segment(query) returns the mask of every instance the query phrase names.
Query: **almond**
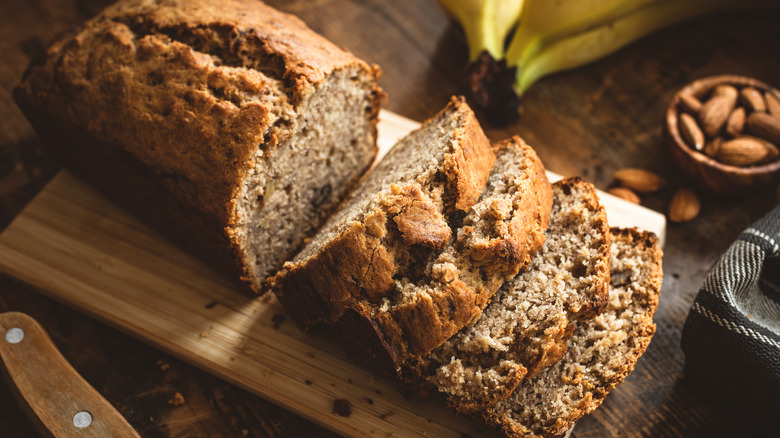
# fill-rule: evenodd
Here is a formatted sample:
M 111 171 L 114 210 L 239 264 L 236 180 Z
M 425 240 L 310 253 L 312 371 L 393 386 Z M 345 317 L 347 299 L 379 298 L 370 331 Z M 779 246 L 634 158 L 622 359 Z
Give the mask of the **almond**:
M 765 142 L 765 146 L 767 149 L 767 156 L 759 163 L 767 163 L 775 161 L 780 157 L 780 149 L 773 144 L 769 142 Z
M 608 190 L 609 193 L 620 198 L 632 203 L 636 204 L 640 204 L 640 199 L 638 195 L 630 189 L 623 187 L 613 187 Z
M 690 114 L 695 115 L 700 111 L 702 104 L 696 97 L 691 94 L 680 94 L 680 107 L 686 112 Z
M 718 159 L 724 163 L 739 166 L 748 166 L 760 162 L 770 153 L 765 145 L 765 141 L 754 137 L 746 136 L 742 136 L 723 143 L 718 153 Z
M 705 135 L 710 138 L 716 136 L 722 128 L 736 105 L 736 94 L 733 98 L 730 94 L 723 94 L 719 95 L 715 95 L 705 102 L 698 114 L 699 121 L 702 129 Z
M 716 137 L 706 143 L 703 151 L 706 155 L 712 158 L 716 158 L 722 145 L 723 141 L 723 137 Z
M 689 188 L 685 187 L 682 187 L 677 190 L 670 201 L 669 210 L 669 217 L 672 222 L 686 222 L 694 219 L 699 214 L 701 206 L 699 199 L 695 192 Z
M 777 119 L 780 120 L 780 98 L 776 95 L 771 92 L 766 92 L 764 95 L 765 101 L 767 108 L 768 112 Z
M 746 113 L 744 107 L 737 107 L 731 114 L 728 119 L 726 125 L 726 133 L 733 137 L 736 137 L 740 135 L 745 125 Z
M 748 132 L 776 144 L 780 143 L 780 120 L 767 113 L 752 113 L 747 119 L 746 124 L 746 128 Z
M 761 93 L 756 89 L 752 87 L 747 87 L 740 90 L 739 95 L 739 99 L 744 107 L 752 112 L 766 112 L 766 107 L 764 99 Z
M 720 84 L 715 87 L 712 92 L 711 97 L 721 96 L 728 97 L 732 99 L 736 100 L 738 96 L 738 90 L 734 86 L 727 84 Z
M 661 177 L 654 173 L 643 169 L 633 168 L 625 168 L 614 173 L 614 178 L 621 186 L 642 194 L 655 192 L 666 185 L 666 181 Z
M 680 129 L 682 136 L 689 146 L 698 151 L 703 149 L 705 141 L 704 135 L 698 125 L 695 119 L 689 114 L 685 113 L 681 113 L 679 117 L 680 123 Z

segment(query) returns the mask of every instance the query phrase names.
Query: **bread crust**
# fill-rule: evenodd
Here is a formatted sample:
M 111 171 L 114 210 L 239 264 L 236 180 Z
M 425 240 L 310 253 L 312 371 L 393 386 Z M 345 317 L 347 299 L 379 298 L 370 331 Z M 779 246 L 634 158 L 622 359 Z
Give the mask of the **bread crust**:
M 552 192 L 542 164 L 535 152 L 517 136 L 492 149 L 482 135 L 468 134 L 468 141 L 460 141 L 472 150 L 454 155 L 467 158 L 514 146 L 524 158 L 520 167 L 525 178 L 515 184 L 509 200 L 491 198 L 490 193 L 482 193 L 478 223 L 484 219 L 485 224 L 471 224 L 467 215 L 463 226 L 453 232 L 447 247 L 442 249 L 444 241 L 435 231 L 441 231 L 441 226 L 432 226 L 431 216 L 408 227 L 426 231 L 414 235 L 437 236 L 424 242 L 407 238 L 406 227 L 399 224 L 399 211 L 410 211 L 396 207 L 425 201 L 411 187 L 394 187 L 392 193 L 379 203 L 383 208 L 365 216 L 361 223 L 352 223 L 310 259 L 286 264 L 282 272 L 271 280 L 275 291 L 288 311 L 302 327 L 308 328 L 321 322 L 334 323 L 351 356 L 363 362 L 373 362 L 404 380 L 417 371 L 415 362 L 477 317 L 495 291 L 522 267 L 542 245 L 552 202 Z M 446 181 L 474 179 L 475 169 L 484 169 L 486 160 L 480 157 L 475 165 L 450 166 L 447 159 L 442 167 L 444 173 L 471 168 L 464 177 L 447 177 Z M 398 300 L 390 295 L 407 286 L 424 290 Z M 433 248 L 421 261 L 409 262 L 412 253 L 420 251 L 421 244 Z M 474 133 L 478 128 L 476 120 L 470 117 L 465 133 Z M 465 275 L 480 276 L 471 271 L 481 269 L 486 273 L 478 280 L 466 280 Z M 458 187 L 453 188 L 460 195 L 466 193 Z M 461 105 L 461 101 L 454 101 L 449 105 Z M 409 271 L 425 271 L 416 275 Z M 457 199 L 477 199 L 472 196 Z
M 551 186 L 547 178 L 544 166 L 531 146 L 517 135 L 493 144 L 493 149 L 496 156 L 509 149 L 517 149 L 517 154 L 524 156 L 520 169 L 527 177 L 525 183 L 517 185 L 517 190 L 510 203 L 503 200 L 493 200 L 479 219 L 491 222 L 490 226 L 492 238 L 486 239 L 475 238 L 468 245 L 468 255 L 478 262 L 486 260 L 503 261 L 496 264 L 495 268 L 502 270 L 508 275 L 513 276 L 518 272 L 520 267 L 526 266 L 545 240 L 545 231 L 549 223 L 549 215 L 553 199 Z M 463 240 L 469 240 L 475 232 L 473 224 L 466 224 L 460 232 Z
M 409 247 L 419 245 L 440 249 L 452 236 L 451 228 L 431 198 L 425 194 L 418 182 L 410 182 L 402 186 L 391 184 L 391 190 L 376 201 L 375 208 L 364 216 L 361 222 L 351 222 L 312 259 L 300 263 L 290 262 L 269 282 L 287 309 L 304 329 L 321 322 L 332 323 L 337 322 L 348 309 L 365 315 L 365 308 L 357 304 L 363 299 L 375 304 L 395 287 L 395 277 L 400 262 L 397 258 L 406 255 L 399 252 L 395 246 Z M 465 208 L 471 207 L 478 198 L 487 180 L 495 158 L 489 143 L 472 112 L 462 97 L 453 97 L 447 106 L 424 123 L 428 123 L 450 112 L 465 114 L 464 127 L 456 132 L 452 151 L 445 156 L 441 171 L 447 183 L 449 200 L 444 201 Z M 400 238 L 391 234 L 396 228 L 400 233 Z
M 578 242 L 591 241 L 585 248 L 569 243 L 568 237 L 558 241 L 559 236 L 548 237 L 546 242 L 552 245 L 566 245 L 566 251 L 560 249 L 562 260 L 568 260 L 572 267 L 564 268 L 563 261 L 554 264 L 547 259 L 553 250 L 543 247 L 537 255 L 537 265 L 531 264 L 525 273 L 503 285 L 504 289 L 495 296 L 483 317 L 487 321 L 478 321 L 453 337 L 439 349 L 423 359 L 427 369 L 422 377 L 428 380 L 428 385 L 414 384 L 404 391 L 425 393 L 431 385 L 446 394 L 449 407 L 460 413 L 472 413 L 482 411 L 507 398 L 522 380 L 557 362 L 566 353 L 566 342 L 572 334 L 575 320 L 593 318 L 606 304 L 609 279 L 610 236 L 605 209 L 600 204 L 594 187 L 577 177 L 557 181 L 552 187 L 559 205 L 553 207 L 547 232 L 575 236 Z M 524 300 L 530 313 L 512 318 L 501 313 L 507 299 L 506 305 L 520 305 L 517 300 Z M 577 289 L 558 289 L 566 275 L 582 279 Z M 537 292 L 526 285 L 527 275 L 543 286 Z M 488 339 L 498 342 L 494 337 L 501 339 L 501 346 L 494 346 Z M 571 292 L 570 298 L 564 299 L 558 292 Z M 463 383 L 470 378 L 474 379 L 474 384 Z M 502 315 L 513 320 L 504 322 Z
M 478 200 L 484 188 L 491 170 L 495 162 L 495 154 L 489 151 L 490 147 L 477 119 L 473 112 L 467 111 L 468 120 L 463 131 L 460 136 L 460 147 L 446 157 L 443 168 L 452 192 L 456 194 L 455 201 L 455 208 L 461 211 L 468 211 Z M 451 98 L 451 104 L 457 107 L 466 105 L 465 99 L 461 96 Z
M 586 368 L 584 364 L 576 375 L 566 377 L 567 381 L 556 383 L 562 389 L 551 389 L 562 391 L 565 386 L 581 387 L 582 397 L 565 415 L 538 423 L 530 424 L 514 421 L 493 408 L 481 413 L 482 420 L 512 438 L 547 437 L 555 437 L 563 435 L 580 418 L 600 406 L 610 391 L 627 377 L 647 348 L 656 329 L 652 319 L 657 307 L 663 279 L 662 266 L 662 253 L 656 236 L 652 233 L 638 230 L 634 228 L 624 229 L 612 227 L 611 231 L 613 245 L 618 245 L 625 249 L 633 248 L 642 253 L 644 278 L 641 285 L 643 291 L 638 298 L 632 296 L 631 300 L 640 299 L 640 303 L 622 303 L 615 307 L 606 307 L 605 315 L 614 317 L 622 308 L 635 304 L 642 309 L 641 318 L 634 316 L 630 321 L 631 346 L 618 366 L 610 369 L 608 373 L 601 372 L 597 375 L 591 375 L 589 370 L 600 364 L 590 363 Z M 574 336 L 583 336 L 585 328 L 578 328 Z M 575 360 L 566 356 L 556 367 L 563 364 L 567 360 Z M 501 403 L 511 403 L 512 398 Z M 541 409 L 544 401 L 537 408 Z M 625 286 L 617 284 L 612 287 Z M 619 345 L 628 341 L 624 339 Z M 616 272 L 613 266 L 612 273 Z
M 106 9 L 76 32 L 59 40 L 46 53 L 45 57 L 29 66 L 20 85 L 14 91 L 15 100 L 44 140 L 69 169 L 127 207 L 133 213 L 232 277 L 250 278 L 241 243 L 237 205 L 240 200 L 241 183 L 254 168 L 258 146 L 268 158 L 288 135 L 285 122 L 329 75 L 350 68 L 374 83 L 367 109 L 375 155 L 376 124 L 382 93 L 375 82 L 381 72 L 311 31 L 301 20 L 252 0 L 195 0 L 184 2 L 169 0 L 123 0 Z M 350 184 L 372 163 L 369 156 Z M 247 65 L 248 58 L 258 59 L 255 65 Z

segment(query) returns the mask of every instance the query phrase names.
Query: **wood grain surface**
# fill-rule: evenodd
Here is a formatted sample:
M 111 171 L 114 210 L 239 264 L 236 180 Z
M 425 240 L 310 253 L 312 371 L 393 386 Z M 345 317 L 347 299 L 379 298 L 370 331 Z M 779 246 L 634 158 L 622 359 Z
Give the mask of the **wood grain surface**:
M 18 403 L 27 414 L 27 418 L 37 429 L 40 436 L 52 438 L 100 438 L 109 436 L 117 438 L 139 438 L 138 434 L 105 398 L 83 379 L 63 357 L 40 324 L 28 315 L 17 312 L 0 313 L 0 368 L 8 386 L 17 397 Z M 87 415 L 88 420 L 76 421 L 78 415 Z
M 564 175 L 582 175 L 602 190 L 610 187 L 613 172 L 623 167 L 644 167 L 669 179 L 669 189 L 643 198 L 643 203 L 663 213 L 674 188 L 686 183 L 662 143 L 664 109 L 675 92 L 689 82 L 713 74 L 738 74 L 754 77 L 776 87 L 780 85 L 780 15 L 776 12 L 748 12 L 705 18 L 661 31 L 589 66 L 552 76 L 534 85 L 521 101 L 521 121 L 505 129 L 487 128 L 489 138 L 496 140 L 518 133 L 534 146 L 549 169 Z M 146 437 L 331 437 L 333 433 L 63 305 L 42 296 L 36 289 L 7 276 L 0 278 L 0 311 L 19 310 L 34 316 L 49 333 L 68 361 Z M 664 263 L 664 286 L 656 319 L 658 332 L 635 372 L 606 399 L 605 405 L 578 423 L 574 437 L 704 436 L 713 437 L 746 436 L 744 425 L 715 399 L 703 397 L 687 384 L 683 371 L 684 356 L 679 347 L 680 331 L 695 295 L 709 267 L 744 228 L 780 202 L 777 187 L 734 199 L 702 195 L 702 213 L 694 222 L 668 226 Z M 386 108 L 418 121 L 435 113 L 453 93 L 461 91 L 467 51 L 463 39 L 432 0 L 276 0 L 268 2 L 301 18 L 332 41 L 383 68 L 381 83 L 389 96 Z M 0 205 L 0 228 L 8 225 L 59 170 L 59 165 L 48 155 L 9 96 L 28 63 L 60 33 L 99 12 L 108 0 L 5 0 L 0 3 Z M 4 384 L 0 388 L 0 428 L 7 437 L 28 437 L 34 434 Z
M 282 307 L 270 293 L 260 298 L 247 298 L 237 286 L 151 230 L 68 173 L 62 171 L 28 206 L 0 236 L 0 270 L 36 287 L 49 296 L 85 312 L 194 365 L 306 417 L 338 433 L 353 437 L 420 436 L 426 433 L 436 437 L 487 436 L 491 431 L 469 417 L 454 417 L 439 399 L 404 400 L 391 381 L 351 363 L 333 339 L 315 333 L 303 334 L 288 320 Z M 648 209 L 611 197 L 605 207 L 611 224 L 638 226 L 663 237 L 665 217 Z M 380 156 L 419 124 L 386 111 L 379 115 Z M 339 412 L 339 402 L 350 411 Z M 561 178 L 550 173 L 552 181 Z

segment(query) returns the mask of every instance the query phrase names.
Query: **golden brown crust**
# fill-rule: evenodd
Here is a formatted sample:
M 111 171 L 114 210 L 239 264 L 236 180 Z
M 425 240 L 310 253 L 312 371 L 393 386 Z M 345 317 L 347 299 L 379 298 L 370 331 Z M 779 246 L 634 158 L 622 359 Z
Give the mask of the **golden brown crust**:
M 575 327 L 574 324 L 562 322 L 559 327 L 552 327 L 545 332 L 549 334 L 549 339 L 540 348 L 538 356 L 534 360 L 528 364 L 529 366 L 526 370 L 526 375 L 522 378 L 531 378 L 544 369 L 558 362 L 567 351 L 566 344 L 567 340 L 571 337 Z M 507 388 L 509 390 L 502 394 L 498 399 L 506 399 L 521 381 L 519 379 L 516 384 Z M 485 409 L 496 403 L 480 406 L 480 409 Z
M 472 413 L 484 410 L 509 396 L 522 380 L 557 362 L 566 353 L 566 343 L 574 329 L 573 320 L 592 318 L 598 309 L 592 309 L 593 303 L 606 304 L 606 290 L 609 280 L 609 229 L 604 208 L 599 204 L 594 186 L 575 177 L 555 182 L 553 189 L 558 205 L 554 206 L 546 241 L 551 247 L 544 247 L 525 273 L 507 283 L 479 320 L 426 358 L 433 366 L 426 379 L 447 396 L 448 406 L 460 413 Z M 577 285 L 555 286 L 562 281 L 568 276 L 579 279 Z M 489 208 L 482 216 L 483 220 L 499 215 Z M 503 152 L 498 148 L 498 163 L 502 162 Z M 515 315 L 523 305 L 527 312 Z M 523 143 L 517 142 L 514 147 L 522 150 Z M 546 285 L 540 278 L 548 278 L 551 283 Z M 561 263 L 554 262 L 560 256 Z
M 480 216 L 481 220 L 490 222 L 491 235 L 496 236 L 490 239 L 477 239 L 468 245 L 469 254 L 475 261 L 490 260 L 502 260 L 506 262 L 496 266 L 497 268 L 512 267 L 506 275 L 516 275 L 520 267 L 526 266 L 545 241 L 545 232 L 549 223 L 549 213 L 552 206 L 552 190 L 542 163 L 531 146 L 518 136 L 514 136 L 508 139 L 495 143 L 493 147 L 496 155 L 511 148 L 518 150 L 514 153 L 524 157 L 517 173 L 526 175 L 527 184 L 518 185 L 517 191 L 511 199 L 495 199 L 490 202 L 485 213 Z M 465 238 L 474 231 L 473 227 L 465 226 L 461 232 Z
M 417 182 L 404 186 L 397 186 L 374 202 L 382 211 L 382 220 L 373 220 L 371 225 L 366 225 L 367 218 L 381 215 L 370 214 L 362 219 L 363 223 L 351 225 L 322 247 L 310 258 L 286 264 L 283 270 L 271 280 L 272 287 L 295 320 L 306 329 L 320 322 L 337 323 L 350 352 L 365 361 L 390 360 L 384 366 L 398 372 L 402 364 L 413 362 L 439 345 L 476 317 L 507 277 L 517 272 L 542 243 L 552 201 L 551 189 L 542 165 L 534 151 L 520 140 L 514 139 L 520 155 L 525 157 L 520 171 L 525 177 L 514 184 L 508 207 L 489 205 L 487 215 L 495 215 L 495 223 L 482 238 L 475 238 L 477 226 L 462 226 L 444 249 L 439 250 L 445 237 L 458 220 L 433 208 L 434 203 L 424 197 Z M 446 181 L 469 181 L 464 187 L 472 187 L 480 181 L 483 185 L 488 179 L 474 173 L 484 171 L 485 163 L 494 163 L 494 155 L 483 135 L 474 135 L 467 139 L 462 135 L 473 130 L 468 127 L 456 136 L 456 150 L 447 157 L 441 169 Z M 449 205 L 476 197 L 464 196 L 463 184 L 448 185 L 441 199 L 459 199 Z M 352 266 L 353 261 L 385 280 L 377 284 L 364 284 L 366 278 Z M 448 107 L 459 107 L 466 104 L 455 98 Z M 480 203 L 491 203 L 490 193 L 485 193 Z M 350 233 L 350 242 L 360 242 L 346 246 L 345 233 Z M 466 126 L 476 123 L 470 111 Z M 457 190 L 457 196 L 450 196 L 447 191 Z M 479 253 L 479 261 L 472 260 L 474 253 Z M 452 172 L 459 172 L 461 176 L 452 177 Z M 416 211 L 412 209 L 417 203 L 421 208 Z M 487 153 L 488 159 L 478 156 Z M 370 235 L 359 236 L 371 230 Z
M 375 302 L 387 294 L 396 285 L 393 276 L 398 270 L 392 249 L 383 243 L 383 238 L 386 234 L 387 217 L 384 211 L 379 210 L 367 215 L 364 224 L 352 223 L 337 236 L 317 257 L 313 263 L 286 263 L 280 274 L 270 280 L 271 285 L 284 304 L 288 312 L 293 316 L 306 315 L 306 319 L 297 319 L 305 329 L 320 322 L 336 322 L 347 309 L 355 307 L 363 298 Z M 381 233 L 375 233 L 374 229 L 380 229 Z
M 343 68 L 355 69 L 374 81 L 380 72 L 316 34 L 297 18 L 280 12 L 254 0 L 203 0 L 181 1 L 124 0 L 112 5 L 74 34 L 63 38 L 48 50 L 44 61 L 31 65 L 14 95 L 21 108 L 69 169 L 97 185 L 114 199 L 127 198 L 130 210 L 214 264 L 244 278 L 249 276 L 237 227 L 240 220 L 236 206 L 240 196 L 240 183 L 252 169 L 258 144 L 269 157 L 287 134 L 283 119 L 330 74 Z M 368 104 L 374 139 L 382 91 L 375 86 Z M 144 196 L 124 195 L 124 191 L 132 188 L 129 181 L 144 189 Z M 94 148 L 103 161 L 86 165 Z M 52 131 L 54 126 L 68 131 L 68 142 Z
M 466 114 L 467 120 L 463 128 L 457 135 L 459 142 L 459 147 L 446 157 L 443 168 L 452 191 L 455 195 L 455 208 L 462 211 L 466 211 L 477 202 L 484 188 L 495 161 L 495 156 L 491 149 L 490 144 L 473 112 L 469 111 Z M 467 105 L 463 96 L 451 98 L 451 104 L 457 108 Z
M 419 186 L 411 185 L 400 187 L 396 185 L 391 185 L 391 195 L 382 200 L 384 206 L 390 215 L 394 215 L 393 220 L 402 236 L 404 243 L 409 246 L 419 244 L 434 248 L 441 248 L 449 239 L 452 233 L 443 214 L 438 210 L 434 201 L 420 190 Z
M 417 182 L 409 182 L 402 186 L 392 184 L 389 193 L 382 193 L 372 211 L 363 216 L 362 223 L 352 223 L 330 242 L 312 259 L 300 263 L 290 262 L 268 283 L 280 297 L 296 320 L 305 328 L 321 322 L 336 322 L 347 309 L 353 308 L 359 300 L 368 299 L 373 304 L 390 292 L 394 284 L 392 278 L 400 261 L 395 257 L 408 254 L 409 249 L 397 250 L 399 245 L 411 247 L 417 244 L 439 249 L 452 236 L 452 230 L 440 210 Z M 489 143 L 471 110 L 462 97 L 453 97 L 448 105 L 425 123 L 432 123 L 447 114 L 463 119 L 454 134 L 450 152 L 445 156 L 445 163 L 458 162 L 457 166 L 446 164 L 440 169 L 447 181 L 460 181 L 469 191 L 482 190 L 491 168 L 484 168 L 484 163 L 493 163 L 495 158 Z M 289 309 L 301 309 L 299 304 L 315 296 L 326 297 L 317 308 L 306 306 L 309 312 L 301 313 Z M 444 195 L 462 200 L 460 188 L 448 185 L 450 192 Z M 401 233 L 400 239 L 395 233 L 395 229 Z M 335 300 L 333 290 L 339 291 Z M 318 281 L 308 281 L 309 277 Z
M 276 58 L 276 62 L 269 62 L 262 70 L 286 79 L 294 94 L 304 92 L 310 85 L 320 81 L 334 70 L 349 64 L 359 63 L 368 68 L 366 64 L 313 31 L 297 17 L 279 11 L 257 0 L 225 0 L 217 2 L 206 0 L 189 0 L 185 2 L 173 0 L 125 0 L 113 4 L 92 22 L 105 18 L 153 29 L 174 29 L 185 27 L 198 32 L 206 29 L 218 27 L 230 34 L 242 35 L 245 39 L 229 41 L 236 52 L 241 51 L 243 45 L 254 39 L 262 45 L 258 55 Z
M 458 230 L 456 249 L 472 267 L 484 272 L 479 281 L 466 281 L 463 273 L 448 273 L 445 269 L 435 283 L 434 290 L 413 300 L 394 307 L 391 313 L 403 328 L 409 340 L 407 347 L 413 363 L 448 339 L 478 316 L 501 285 L 528 263 L 544 241 L 544 231 L 549 223 L 549 214 L 552 203 L 552 191 L 542 164 L 534 150 L 517 136 L 500 143 L 493 151 L 512 148 L 511 155 L 523 156 L 522 165 L 512 170 L 513 174 L 524 176 L 523 181 L 513 184 L 510 199 L 495 198 L 487 190 L 479 202 L 486 205 L 478 220 L 489 222 L 489 226 L 465 225 Z M 400 374 L 407 375 L 418 373 L 413 364 L 407 362 Z
M 426 294 L 415 295 L 414 299 L 400 304 L 393 307 L 390 313 L 407 338 L 405 348 L 412 359 L 416 359 L 428 353 L 454 334 L 474 318 L 482 308 L 477 304 L 483 297 L 492 293 L 485 286 L 471 287 L 458 277 L 450 282 L 434 284 L 435 289 Z

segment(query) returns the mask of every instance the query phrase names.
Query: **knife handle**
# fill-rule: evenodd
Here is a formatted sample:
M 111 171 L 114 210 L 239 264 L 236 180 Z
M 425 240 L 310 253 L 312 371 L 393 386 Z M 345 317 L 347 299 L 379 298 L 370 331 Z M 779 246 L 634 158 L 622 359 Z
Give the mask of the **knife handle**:
M 42 436 L 62 438 L 71 437 L 140 437 L 121 414 L 88 383 L 78 373 L 63 357 L 43 328 L 31 316 L 16 312 L 0 313 L 0 355 L 5 379 L 21 406 Z

